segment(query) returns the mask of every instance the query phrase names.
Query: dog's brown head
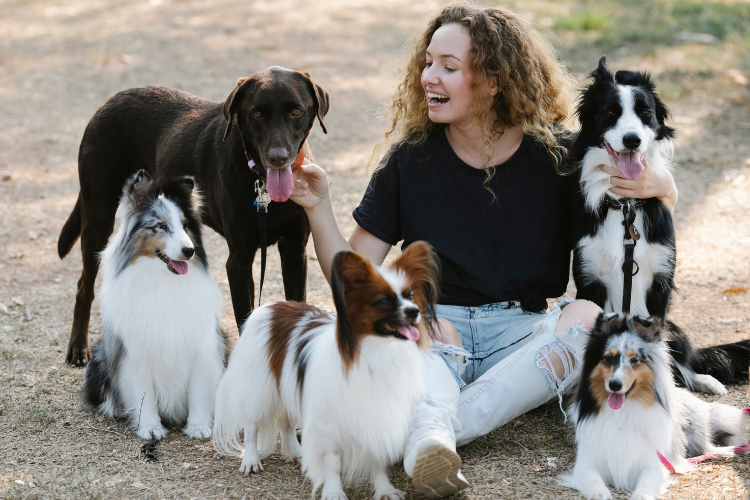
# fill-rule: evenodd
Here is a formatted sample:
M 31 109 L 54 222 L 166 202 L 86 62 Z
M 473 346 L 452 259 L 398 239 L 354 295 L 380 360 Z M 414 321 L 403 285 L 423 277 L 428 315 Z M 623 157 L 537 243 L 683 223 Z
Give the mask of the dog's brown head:
M 293 186 L 291 168 L 317 117 L 324 132 L 328 133 L 322 119 L 329 110 L 329 94 L 312 81 L 309 74 L 274 66 L 248 77 L 239 79 L 236 86 L 224 103 L 223 114 L 228 123 L 224 137 L 225 141 L 233 126 L 238 127 L 250 155 L 263 164 L 267 172 L 268 191 L 274 201 L 285 201 L 291 193 Z

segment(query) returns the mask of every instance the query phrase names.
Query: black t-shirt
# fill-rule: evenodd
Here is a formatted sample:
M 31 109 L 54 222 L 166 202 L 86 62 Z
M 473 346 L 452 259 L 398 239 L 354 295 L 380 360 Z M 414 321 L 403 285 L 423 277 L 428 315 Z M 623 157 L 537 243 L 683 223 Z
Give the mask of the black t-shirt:
M 546 308 L 546 298 L 561 296 L 568 284 L 570 254 L 573 244 L 574 219 L 579 209 L 575 176 L 561 176 L 556 173 L 554 163 L 547 151 L 527 135 L 509 161 L 497 166 L 489 185 L 496 198 L 483 186 L 487 173 L 463 162 L 450 147 L 444 130 L 440 129 L 419 146 L 401 144 L 383 168 L 374 174 L 360 204 L 353 213 L 356 222 L 369 233 L 392 245 L 404 240 L 402 249 L 418 239 L 431 243 L 440 257 L 442 278 L 439 304 L 474 306 L 509 300 L 519 300 L 525 310 L 536 311 Z

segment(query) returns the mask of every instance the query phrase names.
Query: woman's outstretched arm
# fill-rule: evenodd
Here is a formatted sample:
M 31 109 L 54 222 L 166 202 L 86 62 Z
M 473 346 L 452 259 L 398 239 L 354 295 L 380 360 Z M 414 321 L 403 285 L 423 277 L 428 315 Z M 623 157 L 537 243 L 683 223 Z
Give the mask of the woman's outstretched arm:
M 295 174 L 295 186 L 290 198 L 304 208 L 308 216 L 317 257 L 324 275 L 330 284 L 331 274 L 331 267 L 334 256 L 340 251 L 353 250 L 359 253 L 375 264 L 381 264 L 392 246 L 357 226 L 348 241 L 344 237 L 335 219 L 331 201 L 326 172 L 320 167 L 305 160 Z

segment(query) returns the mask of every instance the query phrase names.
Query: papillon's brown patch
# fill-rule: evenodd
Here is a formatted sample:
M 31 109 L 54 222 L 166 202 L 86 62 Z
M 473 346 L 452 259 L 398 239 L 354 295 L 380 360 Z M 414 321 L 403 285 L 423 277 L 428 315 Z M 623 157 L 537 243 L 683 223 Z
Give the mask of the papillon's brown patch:
M 270 306 L 271 310 L 269 338 L 267 344 L 270 368 L 278 387 L 292 332 L 303 319 L 311 321 L 307 325 L 320 318 L 327 317 L 326 313 L 310 305 L 298 302 L 279 302 Z

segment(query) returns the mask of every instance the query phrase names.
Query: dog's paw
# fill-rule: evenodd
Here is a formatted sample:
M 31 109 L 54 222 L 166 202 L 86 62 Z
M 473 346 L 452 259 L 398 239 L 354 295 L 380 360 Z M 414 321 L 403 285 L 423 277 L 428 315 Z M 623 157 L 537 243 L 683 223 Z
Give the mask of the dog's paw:
M 399 490 L 393 489 L 388 491 L 382 492 L 376 492 L 374 496 L 374 500 L 404 500 L 406 497 L 405 492 Z
M 70 365 L 77 367 L 81 367 L 86 366 L 90 359 L 91 355 L 88 345 L 81 347 L 74 345 L 70 345 L 67 352 L 66 357 L 66 362 Z
M 325 493 L 321 495 L 321 500 L 348 500 L 348 498 L 344 492 L 342 491 L 335 491 L 333 492 Z
M 612 500 L 613 498 L 612 494 L 610 490 L 604 486 L 605 487 L 598 488 L 591 492 L 588 497 L 589 500 Z
M 155 439 L 159 440 L 166 436 L 169 431 L 160 424 L 156 425 L 146 426 L 144 425 L 140 426 L 135 432 L 141 439 L 148 440 Z
M 188 424 L 182 431 L 190 438 L 207 438 L 211 437 L 212 429 L 210 425 L 202 424 Z
M 302 458 L 301 456 L 291 456 L 290 459 L 291 462 L 296 465 L 299 464 L 301 464 Z
M 701 374 L 697 374 L 695 378 L 694 385 L 695 389 L 698 391 L 709 394 L 724 395 L 728 393 L 727 388 L 720 382 L 711 375 Z
M 655 500 L 655 496 L 650 493 L 635 491 L 630 498 L 630 500 Z
M 247 462 L 243 460 L 239 469 L 239 471 L 243 474 L 259 473 L 263 471 L 263 468 L 259 460 L 248 460 Z

